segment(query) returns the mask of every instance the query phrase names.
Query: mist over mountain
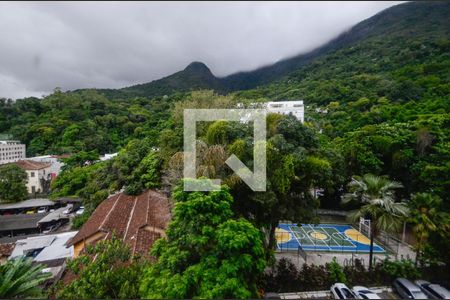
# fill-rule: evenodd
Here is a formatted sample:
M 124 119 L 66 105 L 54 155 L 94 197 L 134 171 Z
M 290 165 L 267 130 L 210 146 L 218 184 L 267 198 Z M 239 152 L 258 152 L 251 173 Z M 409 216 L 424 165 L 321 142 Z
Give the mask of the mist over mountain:
M 450 25 L 450 4 L 446 2 L 410 2 L 389 8 L 364 21 L 360 22 L 349 30 L 322 46 L 310 52 L 298 55 L 252 71 L 236 73 L 225 77 L 216 77 L 208 67 L 203 62 L 193 62 L 183 70 L 166 77 L 147 83 L 132 86 L 120 89 L 99 89 L 106 95 L 114 97 L 124 97 L 137 96 L 152 97 L 193 90 L 204 89 L 212 89 L 222 93 L 252 89 L 279 80 L 302 67 L 307 65 L 314 61 L 338 50 L 345 49 L 372 40 L 378 40 L 377 48 L 390 47 L 394 39 L 413 40 L 425 37 L 429 40 L 436 40 L 448 38 Z

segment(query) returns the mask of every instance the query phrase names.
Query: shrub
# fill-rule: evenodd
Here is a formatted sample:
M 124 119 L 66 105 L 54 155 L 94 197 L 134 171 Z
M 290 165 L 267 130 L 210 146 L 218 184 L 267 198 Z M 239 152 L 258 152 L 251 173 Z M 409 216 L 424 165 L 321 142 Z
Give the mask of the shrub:
M 421 273 L 417 267 L 415 266 L 413 261 L 409 259 L 401 259 L 403 260 L 395 261 L 385 260 L 382 265 L 381 270 L 392 280 L 399 277 L 403 277 L 411 279 L 416 279 L 420 277 Z
M 331 263 L 327 263 L 326 266 L 327 272 L 328 270 L 330 280 L 334 282 L 338 282 L 347 283 L 347 279 L 345 274 L 341 265 L 337 263 L 336 258 L 337 257 L 333 257 L 333 259 Z

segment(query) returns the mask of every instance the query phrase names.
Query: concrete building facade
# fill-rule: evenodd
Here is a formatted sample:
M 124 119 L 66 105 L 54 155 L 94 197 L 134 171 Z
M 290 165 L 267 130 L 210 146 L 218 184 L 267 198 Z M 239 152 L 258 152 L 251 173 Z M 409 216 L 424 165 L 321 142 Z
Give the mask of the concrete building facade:
M 24 159 L 26 156 L 26 148 L 25 144 L 21 144 L 20 141 L 8 140 L 0 140 L 0 164 L 4 164 L 18 161 L 19 160 Z

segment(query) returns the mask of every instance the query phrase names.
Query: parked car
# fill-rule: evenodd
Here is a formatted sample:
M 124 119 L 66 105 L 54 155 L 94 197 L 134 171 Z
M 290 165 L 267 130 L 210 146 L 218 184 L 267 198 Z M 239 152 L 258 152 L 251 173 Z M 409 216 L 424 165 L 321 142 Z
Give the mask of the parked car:
M 433 299 L 450 299 L 450 291 L 448 290 L 444 287 L 438 284 L 433 284 L 427 281 L 423 280 L 417 280 L 416 279 L 415 284 L 419 286 L 422 291 L 428 296 Z
M 26 211 L 26 214 L 34 214 L 35 212 L 35 210 L 30 210 Z
M 335 299 L 354 299 L 357 297 L 356 296 L 345 284 L 341 283 L 336 283 L 331 286 L 330 291 L 334 298 Z
M 76 215 L 80 215 L 84 213 L 84 206 L 82 206 L 76 211 Z
M 366 287 L 362 286 L 354 286 L 352 290 L 358 299 L 381 299 L 376 293 L 370 290 Z
M 73 205 L 68 205 L 67 207 L 63 212 L 63 214 L 67 215 L 71 213 L 73 210 Z
M 40 207 L 37 212 L 38 213 L 43 213 L 47 212 L 47 208 L 45 207 Z
M 404 278 L 398 278 L 394 281 L 393 286 L 394 289 L 402 298 L 407 299 L 428 299 L 428 297 L 421 291 L 420 287 L 419 287 L 410 281 Z

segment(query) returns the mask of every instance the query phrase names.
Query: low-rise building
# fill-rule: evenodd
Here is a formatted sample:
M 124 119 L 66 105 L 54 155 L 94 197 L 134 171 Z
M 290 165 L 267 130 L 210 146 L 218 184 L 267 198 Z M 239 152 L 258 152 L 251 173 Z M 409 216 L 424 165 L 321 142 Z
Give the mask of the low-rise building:
M 47 163 L 28 160 L 19 160 L 13 164 L 15 164 L 26 172 L 28 177 L 27 185 L 27 189 L 29 194 L 42 193 L 49 193 L 50 183 L 52 179 L 51 167 L 51 163 Z
M 44 156 L 40 156 L 27 158 L 26 160 L 43 163 L 50 164 L 49 171 L 50 174 L 52 179 L 56 178 L 59 174 L 60 173 L 63 166 L 64 165 L 61 160 L 61 156 L 53 155 L 46 155 Z
M 150 249 L 155 241 L 161 237 L 165 236 L 165 231 L 170 219 L 170 206 L 168 198 L 163 194 L 156 191 L 148 190 L 137 196 L 133 196 L 120 193 L 111 196 L 99 205 L 88 220 L 81 228 L 77 234 L 68 242 L 67 246 L 74 246 L 74 257 L 78 256 L 83 249 L 88 245 L 96 244 L 99 241 L 109 239 L 114 236 L 120 239 L 129 246 L 133 255 L 148 255 Z
M 20 141 L 10 140 L 0 140 L 0 164 L 4 164 L 18 161 L 25 158 L 26 156 L 26 146 L 25 144 L 21 144 Z

